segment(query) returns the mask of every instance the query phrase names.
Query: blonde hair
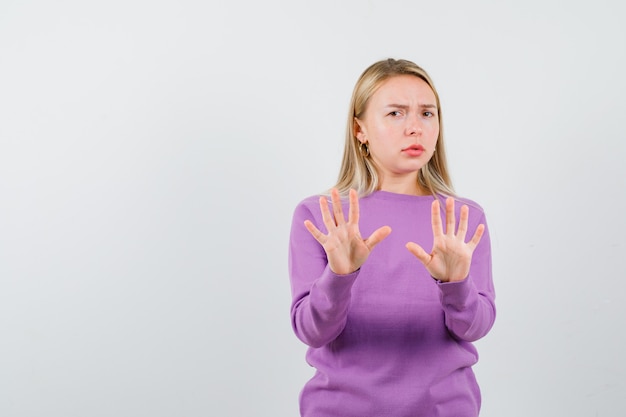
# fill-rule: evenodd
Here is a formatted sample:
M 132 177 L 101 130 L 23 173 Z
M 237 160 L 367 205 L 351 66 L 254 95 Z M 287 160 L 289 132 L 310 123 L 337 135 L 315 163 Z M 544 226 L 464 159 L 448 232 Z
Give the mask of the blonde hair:
M 426 165 L 421 168 L 418 174 L 418 182 L 421 187 L 427 190 L 434 196 L 441 194 L 455 196 L 448 170 L 445 153 L 441 110 L 439 97 L 432 81 L 426 71 L 411 61 L 405 60 L 396 60 L 391 58 L 374 63 L 361 74 L 354 88 L 349 108 L 343 158 L 338 180 L 335 186 L 342 195 L 346 195 L 351 188 L 356 189 L 360 196 L 365 196 L 379 189 L 379 177 L 373 161 L 362 153 L 358 145 L 362 145 L 356 137 L 354 129 L 354 120 L 363 116 L 367 107 L 369 100 L 383 82 L 392 77 L 402 75 L 413 75 L 425 81 L 431 88 L 436 98 L 437 112 L 439 120 L 439 134 L 434 154 Z

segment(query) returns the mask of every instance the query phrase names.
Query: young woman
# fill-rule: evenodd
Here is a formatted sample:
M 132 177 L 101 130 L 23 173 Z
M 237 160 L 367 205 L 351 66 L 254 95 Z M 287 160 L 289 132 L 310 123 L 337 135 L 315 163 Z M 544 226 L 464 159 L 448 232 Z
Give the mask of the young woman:
M 472 368 L 479 358 L 472 342 L 487 334 L 495 320 L 494 290 L 491 273 L 490 241 L 483 211 L 475 202 L 454 196 L 445 159 L 440 102 L 432 81 L 424 70 L 410 61 L 388 59 L 376 63 L 365 70 L 355 86 L 350 106 L 343 160 L 338 182 L 328 196 L 306 198 L 295 209 L 290 239 L 289 264 L 292 293 L 291 319 L 295 335 L 308 346 L 307 362 L 317 370 L 302 391 L 300 398 L 301 415 L 309 417 L 407 417 L 428 416 L 473 417 L 478 415 L 481 401 L 480 392 Z

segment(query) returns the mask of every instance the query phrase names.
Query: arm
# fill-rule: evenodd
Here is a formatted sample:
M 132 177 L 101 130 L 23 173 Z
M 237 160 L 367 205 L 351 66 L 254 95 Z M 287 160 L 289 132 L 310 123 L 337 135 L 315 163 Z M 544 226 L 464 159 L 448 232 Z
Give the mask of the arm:
M 308 345 L 314 347 L 319 347 L 332 341 L 343 331 L 347 319 L 352 285 L 357 278 L 360 266 L 364 263 L 374 246 L 391 233 L 387 226 L 378 229 L 367 239 L 361 238 L 358 226 L 359 212 L 356 192 L 350 192 L 349 218 L 346 222 L 337 190 L 331 193 L 333 205 L 332 212 L 325 197 L 320 198 L 320 215 L 315 215 L 304 203 L 298 206 L 294 214 L 291 231 L 289 251 L 289 269 L 292 292 L 291 318 L 294 331 L 298 338 Z M 319 229 L 323 223 L 328 233 L 322 233 Z
M 444 310 L 446 327 L 457 338 L 470 342 L 478 340 L 487 334 L 494 324 L 496 315 L 495 300 L 495 294 L 492 276 L 490 239 L 487 227 L 482 238 L 473 255 L 469 275 L 463 281 L 457 282 L 439 283 L 441 294 L 441 303 Z M 484 215 L 480 222 L 486 225 Z
M 301 204 L 297 207 L 293 219 L 289 247 L 289 271 L 292 293 L 291 318 L 293 330 L 298 338 L 307 345 L 314 347 L 319 347 L 335 339 L 341 332 L 345 326 L 350 299 L 350 293 L 352 285 L 358 275 L 358 271 L 351 274 L 342 276 L 334 274 L 328 266 L 325 252 L 323 248 L 308 231 L 304 225 L 304 221 L 316 218 L 308 208 Z
M 429 254 L 417 244 L 410 242 L 406 246 L 424 265 L 432 277 L 438 281 L 441 294 L 441 303 L 444 310 L 446 327 L 457 338 L 467 341 L 474 341 L 484 336 L 491 328 L 495 320 L 495 294 L 492 279 L 490 241 L 483 212 L 474 213 L 474 217 L 479 214 L 478 222 L 474 221 L 475 233 L 469 241 L 465 242 L 468 229 L 469 209 L 466 204 L 460 208 L 460 219 L 457 230 L 453 198 L 447 198 L 445 207 L 446 227 L 444 232 L 438 200 L 432 203 L 432 224 L 434 239 L 433 248 Z

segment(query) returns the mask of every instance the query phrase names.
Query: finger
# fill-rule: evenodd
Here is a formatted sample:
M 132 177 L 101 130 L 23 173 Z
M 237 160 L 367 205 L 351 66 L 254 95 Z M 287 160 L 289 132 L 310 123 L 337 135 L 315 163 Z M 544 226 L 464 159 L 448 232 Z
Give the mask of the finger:
M 391 228 L 388 226 L 383 226 L 378 229 L 371 234 L 369 238 L 364 241 L 364 242 L 370 251 L 379 243 L 387 237 L 391 232 Z
M 446 235 L 454 235 L 455 231 L 455 224 L 456 222 L 454 208 L 454 200 L 451 196 L 446 199 Z
M 348 222 L 351 224 L 358 224 L 359 220 L 359 207 L 358 196 L 356 190 L 351 189 L 349 193 L 349 199 L 350 201 Z
M 326 237 L 311 221 L 307 220 L 305 220 L 304 224 L 306 228 L 317 241 L 322 245 L 323 245 L 326 239 Z
M 460 214 L 459 227 L 458 225 L 457 237 L 461 239 L 464 243 L 467 232 L 469 212 L 469 209 L 467 205 L 463 205 L 461 208 Z
M 327 229 L 328 232 L 337 226 L 330 212 L 328 202 L 326 197 L 322 196 L 319 201 L 320 209 L 322 216 L 323 222 Z
M 432 203 L 431 210 L 431 220 L 433 233 L 434 237 L 437 237 L 443 235 L 442 223 L 440 209 L 440 205 L 437 199 Z
M 480 224 L 477 228 L 472 238 L 468 244 L 469 248 L 473 251 L 476 248 L 480 241 L 484 233 L 485 228 L 484 224 Z
M 432 258 L 432 256 L 428 253 L 419 245 L 413 242 L 410 242 L 406 244 L 406 248 L 425 265 L 429 264 Z
M 339 225 L 345 224 L 345 219 L 340 198 L 338 190 L 334 187 L 331 191 L 331 196 L 335 221 L 336 224 Z

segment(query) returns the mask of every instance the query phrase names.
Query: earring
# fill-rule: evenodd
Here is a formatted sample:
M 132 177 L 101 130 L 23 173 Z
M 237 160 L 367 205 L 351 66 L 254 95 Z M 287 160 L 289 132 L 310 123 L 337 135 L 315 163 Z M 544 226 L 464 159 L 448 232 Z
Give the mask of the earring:
M 361 154 L 364 158 L 366 158 L 370 155 L 370 151 L 369 148 L 365 142 L 360 142 L 359 145 L 359 150 Z

